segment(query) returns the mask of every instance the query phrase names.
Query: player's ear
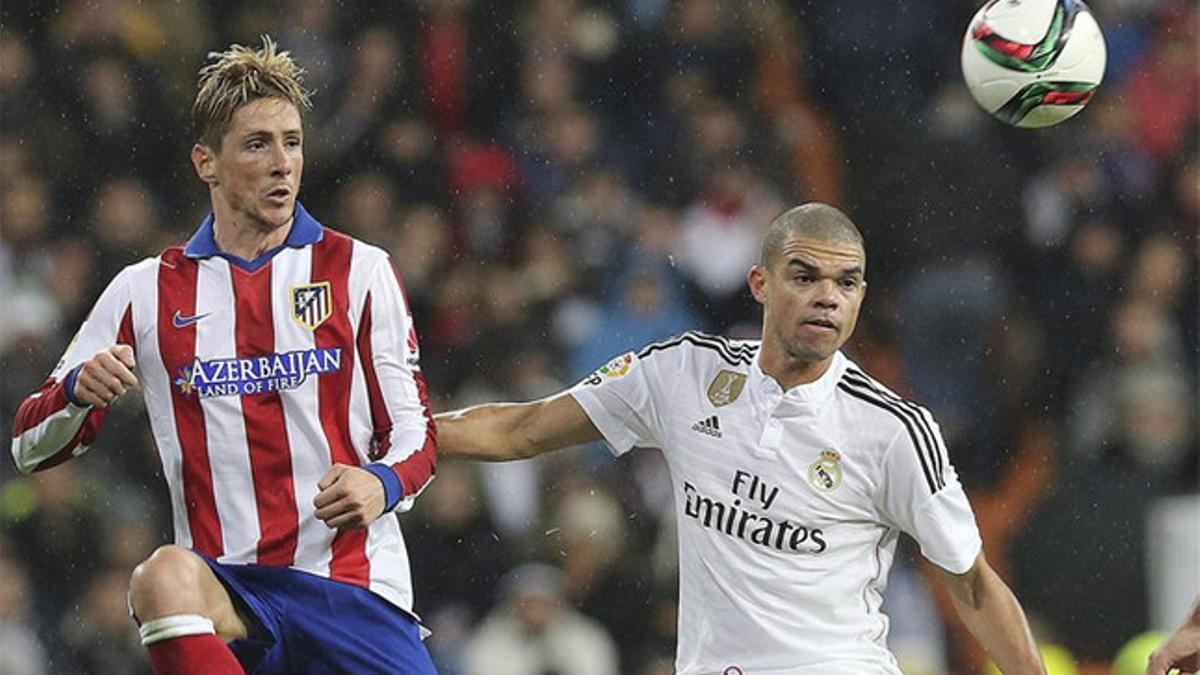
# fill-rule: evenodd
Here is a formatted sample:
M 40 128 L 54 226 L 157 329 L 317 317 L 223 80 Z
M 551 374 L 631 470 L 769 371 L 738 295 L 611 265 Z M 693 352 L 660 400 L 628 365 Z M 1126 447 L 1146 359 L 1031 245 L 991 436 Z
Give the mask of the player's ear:
M 216 184 L 217 178 L 216 169 L 215 165 L 216 155 L 215 151 L 207 145 L 199 142 L 193 145 L 190 154 L 190 158 L 197 174 L 202 181 L 207 184 L 212 185 Z
M 767 298 L 766 283 L 766 269 L 762 266 L 757 264 L 752 266 L 748 273 L 747 278 L 748 285 L 753 296 L 756 301 L 761 304 L 765 304 Z

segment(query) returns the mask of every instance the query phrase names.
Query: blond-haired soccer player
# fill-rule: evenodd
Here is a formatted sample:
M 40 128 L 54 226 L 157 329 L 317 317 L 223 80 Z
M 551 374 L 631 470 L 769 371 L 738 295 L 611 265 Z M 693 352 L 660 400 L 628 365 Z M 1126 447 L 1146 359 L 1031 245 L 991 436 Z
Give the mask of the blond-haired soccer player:
M 417 340 L 399 279 L 385 252 L 323 226 L 296 201 L 304 162 L 302 113 L 309 106 L 298 66 L 267 37 L 258 50 L 237 45 L 213 55 L 202 71 L 193 110 L 197 139 L 190 156 L 196 173 L 209 188 L 212 210 L 188 243 L 124 269 L 105 289 L 63 359 L 40 390 L 24 401 L 17 414 L 12 452 L 22 471 L 43 470 L 77 456 L 94 440 L 110 403 L 140 383 L 173 505 L 175 545 L 160 547 L 133 572 L 130 603 L 156 673 L 413 673 L 434 673 L 413 614 L 409 564 L 397 520 L 382 514 L 406 508 L 434 475 L 435 435 L 418 364 Z
M 615 358 L 572 390 L 531 403 L 484 405 L 438 416 L 441 453 L 491 461 L 525 457 L 602 438 L 618 456 L 637 446 L 661 447 L 671 470 L 681 563 L 677 665 L 679 675 L 742 673 L 760 675 L 898 675 L 901 671 L 884 644 L 889 622 L 881 610 L 882 595 L 900 532 L 911 534 L 941 573 L 960 616 L 1005 674 L 1043 673 L 1043 666 L 1018 601 L 985 561 L 974 517 L 930 413 L 884 388 L 839 351 L 853 331 L 866 288 L 866 257 L 861 234 L 846 216 L 830 206 L 806 203 L 775 218 L 762 241 L 760 261 L 747 274 L 751 292 L 764 309 L 761 341 L 737 341 L 691 332 Z

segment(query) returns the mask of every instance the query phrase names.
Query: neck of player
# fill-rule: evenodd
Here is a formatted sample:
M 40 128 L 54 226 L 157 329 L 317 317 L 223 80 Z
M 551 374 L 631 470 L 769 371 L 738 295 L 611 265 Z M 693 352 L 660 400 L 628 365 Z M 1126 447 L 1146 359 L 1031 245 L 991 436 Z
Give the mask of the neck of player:
M 223 218 L 217 213 L 214 222 L 214 238 L 219 249 L 247 261 L 253 261 L 269 251 L 282 245 L 286 240 L 295 218 L 290 218 L 282 224 L 276 226 L 255 221 L 241 222 L 236 218 Z
M 775 379 L 784 392 L 797 386 L 814 382 L 827 372 L 832 363 L 833 355 L 814 361 L 802 359 L 791 354 L 780 344 L 764 336 L 760 354 L 760 367 L 763 373 Z

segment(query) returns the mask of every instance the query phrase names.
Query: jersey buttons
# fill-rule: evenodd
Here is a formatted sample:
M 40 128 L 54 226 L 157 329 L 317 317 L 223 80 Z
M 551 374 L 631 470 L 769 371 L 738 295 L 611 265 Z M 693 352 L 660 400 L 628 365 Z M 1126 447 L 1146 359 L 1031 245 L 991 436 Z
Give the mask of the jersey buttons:
M 772 455 L 778 452 L 780 448 L 783 432 L 783 427 L 781 421 L 772 415 L 769 415 L 764 426 L 757 446 L 755 449 L 755 454 L 762 455 Z

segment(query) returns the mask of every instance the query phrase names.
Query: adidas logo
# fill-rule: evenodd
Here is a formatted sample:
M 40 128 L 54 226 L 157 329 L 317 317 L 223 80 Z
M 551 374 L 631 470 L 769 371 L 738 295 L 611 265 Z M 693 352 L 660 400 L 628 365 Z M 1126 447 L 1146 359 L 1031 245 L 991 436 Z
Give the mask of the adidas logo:
M 692 425 L 691 429 L 697 432 L 709 435 L 716 438 L 721 438 L 722 434 L 718 417 L 715 415 L 698 421 Z

